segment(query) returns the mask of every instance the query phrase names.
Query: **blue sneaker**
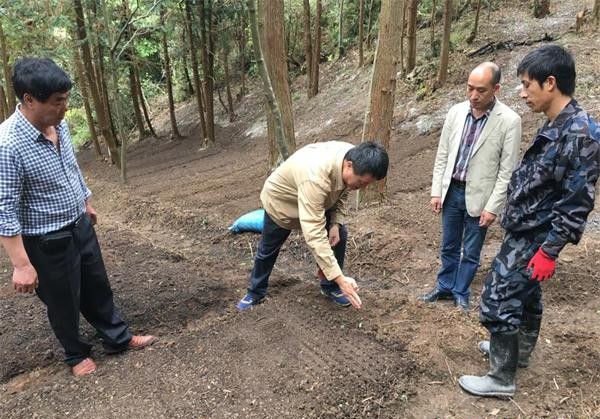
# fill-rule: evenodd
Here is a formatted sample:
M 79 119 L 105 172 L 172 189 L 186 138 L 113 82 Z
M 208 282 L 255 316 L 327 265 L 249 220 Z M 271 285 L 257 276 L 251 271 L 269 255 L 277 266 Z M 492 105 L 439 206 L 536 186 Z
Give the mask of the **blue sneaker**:
M 236 307 L 239 311 L 243 311 L 248 309 L 255 305 L 259 304 L 260 303 L 264 300 L 264 297 L 260 299 L 257 299 L 249 294 L 247 294 L 237 303 Z
M 327 297 L 331 300 L 336 304 L 340 306 L 346 307 L 351 305 L 350 301 L 343 294 L 340 290 L 332 290 L 321 287 L 321 294 Z

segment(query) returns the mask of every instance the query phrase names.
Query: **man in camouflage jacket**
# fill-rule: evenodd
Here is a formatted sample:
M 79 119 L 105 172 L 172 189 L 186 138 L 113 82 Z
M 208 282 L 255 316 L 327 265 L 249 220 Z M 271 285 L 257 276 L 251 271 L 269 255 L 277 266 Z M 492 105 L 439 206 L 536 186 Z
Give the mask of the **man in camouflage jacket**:
M 516 367 L 526 367 L 538 337 L 542 318 L 541 283 L 553 276 L 556 258 L 567 243 L 577 244 L 582 236 L 588 215 L 594 206 L 596 182 L 599 176 L 600 158 L 600 127 L 580 106 L 572 96 L 575 88 L 575 64 L 569 52 L 556 45 L 547 45 L 530 52 L 520 63 L 517 71 L 522 83 L 521 96 L 534 112 L 543 112 L 548 118 L 525 153 L 520 165 L 513 174 L 508 189 L 506 205 L 501 223 L 506 232 L 502 246 L 494 261 L 492 270 L 487 276 L 480 303 L 480 321 L 491 333 L 490 341 L 479 342 L 479 349 L 490 356 L 490 371 L 484 377 L 462 376 L 458 382 L 464 390 L 475 395 L 505 397 L 514 395 Z

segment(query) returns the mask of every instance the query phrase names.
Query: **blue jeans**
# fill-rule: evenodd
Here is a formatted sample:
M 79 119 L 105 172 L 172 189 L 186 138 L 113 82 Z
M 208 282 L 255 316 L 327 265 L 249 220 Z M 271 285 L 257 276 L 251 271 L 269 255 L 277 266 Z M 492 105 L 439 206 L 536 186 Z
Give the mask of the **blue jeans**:
M 457 297 L 469 298 L 471 283 L 479 266 L 480 255 L 487 229 L 479 226 L 479 217 L 472 217 L 467 213 L 465 199 L 465 189 L 455 185 L 451 184 L 444 202 L 442 210 L 442 240 L 441 257 L 442 265 L 437 278 L 438 283 L 437 287 L 441 291 L 451 293 Z
M 280 227 L 271 219 L 269 215 L 265 212 L 263 229 L 256 256 L 247 291 L 254 299 L 259 300 L 265 297 L 267 293 L 268 281 L 282 245 L 288 237 L 291 231 Z M 347 230 L 344 226 L 340 226 L 340 242 L 333 250 L 337 261 L 341 268 L 343 268 L 347 239 Z M 321 286 L 329 291 L 339 291 L 339 286 L 334 281 L 321 281 Z M 326 213 L 327 222 L 326 227 L 328 231 L 329 228 L 329 213 Z

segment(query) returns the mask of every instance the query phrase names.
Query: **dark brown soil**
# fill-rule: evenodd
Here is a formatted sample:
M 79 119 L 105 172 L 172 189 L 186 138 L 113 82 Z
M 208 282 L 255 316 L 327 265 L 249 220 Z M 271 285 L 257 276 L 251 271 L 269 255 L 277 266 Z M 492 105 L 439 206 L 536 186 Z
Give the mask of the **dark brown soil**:
M 201 151 L 193 104 L 181 104 L 177 112 L 185 140 L 168 142 L 166 113 L 156 118 L 161 140 L 147 139 L 130 146 L 128 186 L 119 185 L 117 170 L 95 159 L 89 149 L 78 156 L 101 218 L 97 229 L 119 307 L 135 332 L 158 334 L 160 341 L 147 350 L 106 357 L 89 325 L 81 325 L 86 336 L 96 343 L 97 374 L 75 380 L 61 362 L 62 352 L 48 325 L 43 305 L 33 296 L 16 295 L 10 283 L 11 267 L 3 252 L 0 259 L 0 418 L 140 418 L 367 418 L 600 417 L 600 377 L 599 216 L 595 210 L 580 246 L 569 246 L 561 255 L 556 276 L 543 286 L 546 307 L 541 336 L 530 367 L 518 372 L 518 393 L 512 401 L 471 397 L 460 390 L 456 382 L 461 374 L 486 373 L 486 362 L 476 348 L 477 341 L 486 337 L 475 308 L 466 316 L 450 304 L 427 305 L 415 299 L 433 286 L 439 263 L 440 222 L 428 209 L 431 171 L 441 124 L 449 106 L 462 98 L 465 75 L 480 59 L 468 60 L 461 51 L 455 51 L 449 86 L 420 101 L 413 100 L 415 85 L 400 84 L 390 153 L 392 162 L 386 203 L 365 205 L 351 211 L 349 223 L 350 236 L 346 272 L 358 280 L 364 304 L 363 310 L 339 309 L 320 296 L 313 261 L 300 235 L 293 233 L 283 249 L 271 280 L 270 295 L 266 302 L 247 313 L 237 314 L 233 305 L 243 295 L 258 237 L 248 234 L 233 236 L 225 230 L 232 220 L 259 205 L 259 192 L 267 172 L 261 96 L 256 89 L 239 104 L 239 119 L 230 125 L 220 116 L 217 145 Z M 295 80 L 295 122 L 298 144 L 335 139 L 359 142 L 370 71 L 356 71 L 353 56 L 344 61 L 325 65 L 321 93 L 309 103 L 302 90 L 305 79 Z M 536 37 L 546 31 L 562 34 L 561 42 L 575 51 L 579 66 L 579 101 L 598 118 L 600 100 L 597 32 L 569 33 L 577 2 L 565 1 L 545 20 L 533 21 L 516 8 L 492 13 L 490 21 L 484 20 L 480 31 L 497 40 Z M 542 119 L 519 102 L 515 66 L 531 46 L 482 57 L 500 62 L 506 75 L 501 98 L 523 115 L 524 148 Z M 494 226 L 484 246 L 482 266 L 473 285 L 473 303 L 476 307 L 482 282 L 502 237 L 501 228 Z M 420 115 L 430 115 L 435 125 L 429 134 L 420 136 L 414 125 Z

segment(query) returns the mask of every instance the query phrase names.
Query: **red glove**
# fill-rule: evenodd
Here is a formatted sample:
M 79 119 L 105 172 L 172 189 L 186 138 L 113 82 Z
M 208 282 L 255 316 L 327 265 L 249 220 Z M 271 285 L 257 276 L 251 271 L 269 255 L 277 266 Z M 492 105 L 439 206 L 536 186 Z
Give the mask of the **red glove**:
M 555 260 L 545 253 L 540 246 L 536 254 L 532 258 L 528 264 L 526 269 L 531 269 L 531 280 L 536 280 L 540 282 L 544 281 L 552 277 L 554 273 L 555 269 Z

